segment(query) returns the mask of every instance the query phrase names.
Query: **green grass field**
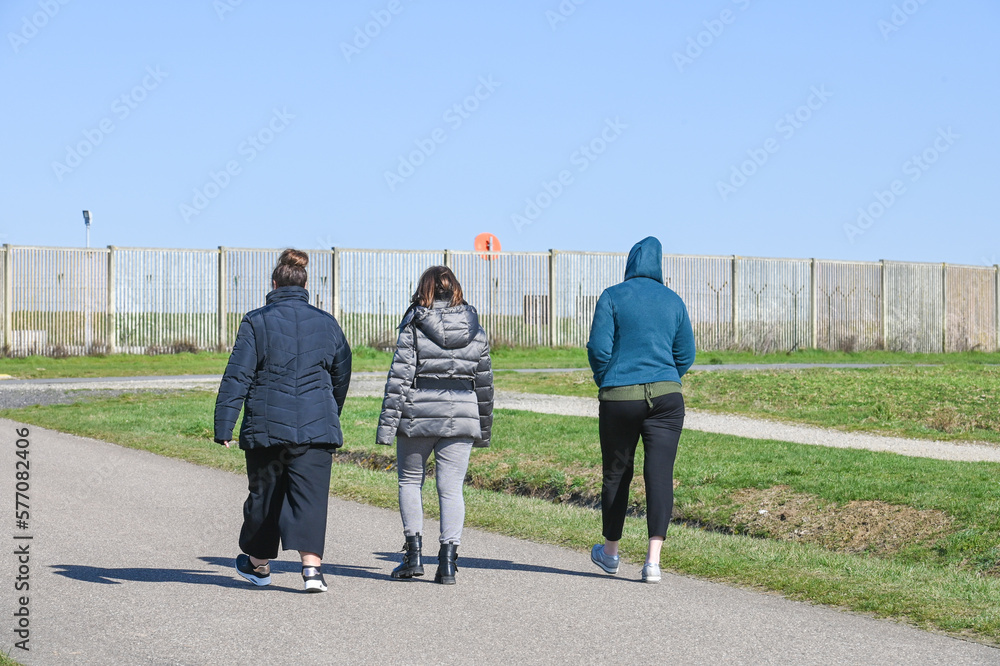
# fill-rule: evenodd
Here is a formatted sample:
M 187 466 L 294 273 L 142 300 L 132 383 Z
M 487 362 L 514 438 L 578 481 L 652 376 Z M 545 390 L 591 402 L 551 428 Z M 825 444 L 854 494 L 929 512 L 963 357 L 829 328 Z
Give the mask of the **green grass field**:
M 210 352 L 186 353 L 145 356 L 119 354 L 115 355 L 56 358 L 37 356 L 18 358 L 0 358 L 0 373 L 18 378 L 100 377 L 153 375 L 222 374 L 229 354 Z M 715 351 L 698 353 L 696 364 L 844 363 L 939 364 L 958 364 L 977 365 L 1000 364 L 1000 353 L 971 352 L 942 354 L 911 354 L 900 352 L 861 352 L 853 353 L 807 350 L 791 353 L 754 354 L 749 352 Z M 540 348 L 500 348 L 492 351 L 495 369 L 536 368 L 588 368 L 586 349 L 580 348 Z M 360 346 L 354 348 L 353 370 L 358 371 L 387 371 L 391 360 L 391 353 Z
M 980 364 L 953 364 L 944 366 L 922 367 L 914 365 L 864 369 L 823 369 L 704 372 L 693 371 L 684 377 L 685 403 L 690 408 L 808 424 L 850 431 L 862 431 L 934 440 L 1000 442 L 1000 367 Z M 494 381 L 499 390 L 595 397 L 596 391 L 590 373 L 499 373 Z
M 752 440 L 687 431 L 683 437 L 676 471 L 677 523 L 671 528 L 664 551 L 664 565 L 675 571 L 775 591 L 797 598 L 905 620 L 916 625 L 998 644 L 1000 638 L 1000 499 L 995 489 L 1000 464 L 935 461 L 878 453 Z M 508 534 L 582 549 L 599 539 L 599 513 L 593 508 L 599 494 L 600 466 L 596 420 L 499 410 L 491 449 L 474 451 L 470 469 L 468 524 Z M 205 391 L 176 394 L 145 394 L 66 405 L 6 410 L 2 416 L 238 472 L 243 470 L 242 455 L 210 441 L 214 395 Z M 379 399 L 351 399 L 342 418 L 347 446 L 337 456 L 332 493 L 386 507 L 395 507 L 395 477 L 390 471 L 394 450 L 373 444 Z M 630 517 L 623 544 L 625 556 L 637 561 L 643 555 L 645 527 L 642 517 Z M 635 483 L 633 500 L 642 505 L 642 483 Z

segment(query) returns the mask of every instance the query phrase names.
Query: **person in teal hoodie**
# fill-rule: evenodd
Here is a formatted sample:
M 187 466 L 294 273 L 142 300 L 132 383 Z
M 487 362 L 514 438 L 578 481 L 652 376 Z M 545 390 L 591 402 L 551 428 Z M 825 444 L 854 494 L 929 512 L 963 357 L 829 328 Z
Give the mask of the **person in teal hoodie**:
M 651 236 L 634 245 L 627 258 L 624 281 L 603 291 L 597 303 L 587 346 L 589 362 L 599 391 L 599 430 L 603 464 L 602 513 L 604 543 L 592 546 L 591 560 L 608 574 L 618 573 L 618 547 L 622 534 L 637 444 L 641 435 L 645 454 L 643 471 L 647 500 L 648 551 L 641 579 L 652 584 L 660 581 L 660 553 L 673 510 L 673 468 L 685 412 L 680 380 L 695 361 L 695 343 L 691 323 L 683 300 L 663 283 L 661 243 Z

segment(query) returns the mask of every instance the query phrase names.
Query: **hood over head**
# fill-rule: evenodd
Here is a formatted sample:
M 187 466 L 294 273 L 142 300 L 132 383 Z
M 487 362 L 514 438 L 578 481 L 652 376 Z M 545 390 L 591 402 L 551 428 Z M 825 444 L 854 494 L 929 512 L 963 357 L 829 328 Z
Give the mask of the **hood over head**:
M 662 265 L 663 259 L 662 247 L 659 241 L 654 236 L 649 236 L 638 242 L 631 248 L 627 260 L 625 272 L 625 280 L 637 277 L 647 277 L 663 283 Z
M 426 308 L 422 306 L 413 307 L 411 317 L 404 319 L 404 327 L 411 319 L 424 335 L 440 347 L 446 349 L 458 349 L 468 346 L 475 336 L 480 328 L 477 311 L 470 305 L 457 305 L 459 306 Z

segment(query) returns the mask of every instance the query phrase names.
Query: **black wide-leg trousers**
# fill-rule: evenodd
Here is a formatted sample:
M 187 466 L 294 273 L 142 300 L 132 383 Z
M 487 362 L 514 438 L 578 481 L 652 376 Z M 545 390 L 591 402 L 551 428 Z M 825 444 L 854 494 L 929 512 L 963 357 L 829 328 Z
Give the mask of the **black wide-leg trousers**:
M 602 501 L 603 535 L 607 540 L 617 541 L 621 539 L 628 503 L 629 489 L 634 473 L 634 460 L 638 439 L 642 438 L 644 450 L 644 465 L 643 472 L 646 488 L 648 537 L 665 537 L 673 510 L 673 469 L 685 414 L 683 396 L 680 392 L 666 394 L 652 399 L 652 408 L 645 400 L 601 401 L 599 405 L 599 429 L 603 468 Z
M 284 549 L 315 553 L 322 557 L 324 550 L 332 459 L 332 449 L 307 447 L 291 448 L 275 446 L 245 451 L 249 491 L 244 507 L 244 520 L 239 541 L 240 548 L 245 553 L 259 559 L 272 559 L 278 556 L 280 542 Z

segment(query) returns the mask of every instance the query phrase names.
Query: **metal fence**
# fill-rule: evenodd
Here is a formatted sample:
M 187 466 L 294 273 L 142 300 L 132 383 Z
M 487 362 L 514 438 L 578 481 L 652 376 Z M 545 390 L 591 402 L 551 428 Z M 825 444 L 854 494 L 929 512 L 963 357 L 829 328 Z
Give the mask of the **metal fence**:
M 1000 272 L 999 268 L 920 263 L 664 255 L 664 281 L 685 300 L 700 350 L 736 348 L 767 351 L 807 348 L 852 350 L 881 349 L 930 352 L 998 349 L 1000 345 Z M 3 350 L 7 354 L 161 353 L 167 351 L 229 348 L 244 313 L 263 304 L 279 249 L 174 250 L 112 247 L 95 249 L 6 246 L 2 248 Z M 467 300 L 476 306 L 495 346 L 585 346 L 594 309 L 602 290 L 622 280 L 626 257 L 624 253 L 578 252 L 502 252 L 358 250 L 336 248 L 310 251 L 309 287 L 312 304 L 337 316 L 351 344 L 385 348 L 395 344 L 396 327 L 423 270 L 436 263 L 450 266 L 462 282 Z

